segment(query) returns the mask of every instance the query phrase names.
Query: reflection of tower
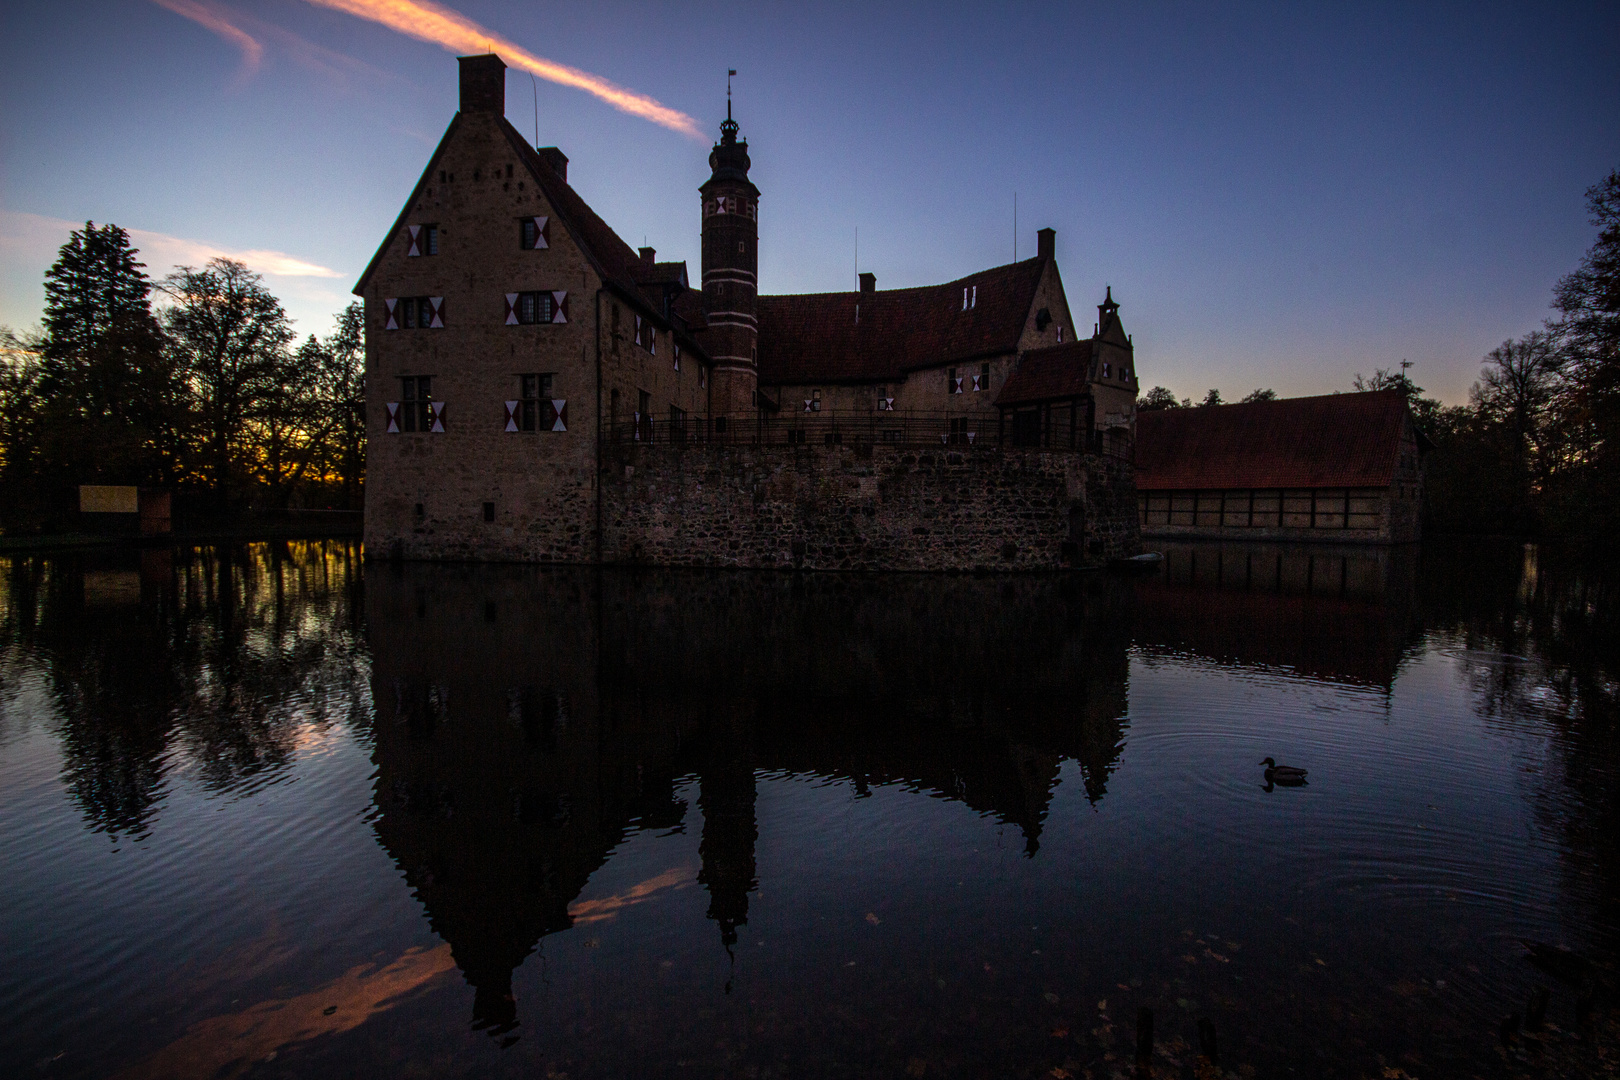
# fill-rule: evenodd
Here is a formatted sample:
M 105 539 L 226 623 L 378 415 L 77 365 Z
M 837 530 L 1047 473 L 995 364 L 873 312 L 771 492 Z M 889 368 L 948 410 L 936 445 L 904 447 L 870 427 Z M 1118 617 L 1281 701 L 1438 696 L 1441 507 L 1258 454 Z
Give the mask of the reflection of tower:
M 711 408 L 715 415 L 738 414 L 753 410 L 757 385 L 757 210 L 759 193 L 748 177 L 750 162 L 746 140 L 737 141 L 738 124 L 732 119 L 728 84 L 728 118 L 721 126 L 722 137 L 710 155 L 712 177 L 699 189 L 702 197 L 702 284 L 707 325 L 706 345 L 714 362 Z
M 732 732 L 716 733 L 700 776 L 699 804 L 704 820 L 700 849 L 702 864 L 698 881 L 709 889 L 711 898 L 707 916 L 720 924 L 722 940 L 728 950 L 737 940 L 736 927 L 747 923 L 748 894 L 756 888 L 755 844 L 757 839 L 754 770 L 738 725 Z

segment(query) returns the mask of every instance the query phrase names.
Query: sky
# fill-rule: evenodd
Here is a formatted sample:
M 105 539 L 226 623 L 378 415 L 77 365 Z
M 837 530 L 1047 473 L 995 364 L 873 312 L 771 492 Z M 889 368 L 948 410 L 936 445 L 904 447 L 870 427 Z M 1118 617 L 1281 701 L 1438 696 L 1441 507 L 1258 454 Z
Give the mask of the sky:
M 737 68 L 734 105 L 761 193 L 760 289 L 768 294 L 854 289 L 857 267 L 888 289 L 947 281 L 1034 251 L 1036 229 L 1052 226 L 1070 307 L 1084 326 L 1109 285 L 1135 342 L 1140 380 L 1196 399 L 1215 386 L 1230 400 L 1260 386 L 1291 396 L 1348 389 L 1354 375 L 1413 361 L 1413 379 L 1447 403 L 1462 403 L 1487 351 L 1542 324 L 1558 277 L 1574 268 L 1593 239 L 1583 193 L 1620 164 L 1620 5 L 1134 4 L 498 3 L 480 0 L 7 0 L 0 37 L 0 323 L 21 329 L 40 320 L 43 276 L 70 230 L 88 219 L 128 228 L 153 277 L 224 255 L 257 269 L 303 333 L 326 334 L 457 109 L 457 55 L 492 44 L 509 63 L 507 116 L 519 130 L 568 154 L 570 182 L 628 243 L 699 268 L 699 188 L 725 106 L 726 69 Z

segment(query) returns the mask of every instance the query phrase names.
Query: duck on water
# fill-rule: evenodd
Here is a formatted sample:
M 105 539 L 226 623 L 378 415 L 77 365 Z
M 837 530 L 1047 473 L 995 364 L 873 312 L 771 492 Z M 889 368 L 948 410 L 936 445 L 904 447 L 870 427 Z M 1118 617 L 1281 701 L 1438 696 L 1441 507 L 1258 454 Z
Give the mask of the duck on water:
M 1269 756 L 1260 763 L 1265 766 L 1264 777 L 1268 786 L 1272 785 L 1289 786 L 1305 786 L 1307 770 L 1291 766 L 1277 764 L 1274 758 Z

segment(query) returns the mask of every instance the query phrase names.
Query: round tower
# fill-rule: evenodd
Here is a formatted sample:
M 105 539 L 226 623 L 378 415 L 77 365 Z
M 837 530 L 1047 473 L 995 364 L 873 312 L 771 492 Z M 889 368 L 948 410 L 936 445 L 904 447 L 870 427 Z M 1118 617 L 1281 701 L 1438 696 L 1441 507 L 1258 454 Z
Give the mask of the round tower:
M 702 283 L 708 329 L 706 344 L 714 364 L 711 408 L 715 416 L 752 412 L 756 407 L 757 375 L 757 205 L 759 193 L 748 177 L 750 163 L 746 140 L 738 141 L 738 124 L 732 119 L 728 88 L 728 116 L 721 126 L 721 138 L 710 154 L 712 176 L 700 189 L 702 200 Z

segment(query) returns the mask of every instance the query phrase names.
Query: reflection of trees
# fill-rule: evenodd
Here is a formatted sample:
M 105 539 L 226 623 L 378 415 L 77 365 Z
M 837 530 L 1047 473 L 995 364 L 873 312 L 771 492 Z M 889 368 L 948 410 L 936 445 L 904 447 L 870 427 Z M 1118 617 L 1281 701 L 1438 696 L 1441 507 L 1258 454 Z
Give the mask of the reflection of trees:
M 756 770 L 779 770 L 848 780 L 858 792 L 885 782 L 963 804 L 1022 829 L 1033 856 L 1064 758 L 1077 758 L 1089 797 L 1100 800 L 1122 748 L 1128 621 L 1117 584 L 1094 578 L 1083 588 L 1057 578 L 998 579 L 619 572 L 403 565 L 372 567 L 368 580 L 368 634 L 372 652 L 379 839 L 401 867 L 475 992 L 475 1021 L 504 1033 L 516 1018 L 510 976 L 543 936 L 572 925 L 569 905 L 630 829 L 678 825 L 687 808 L 674 797 L 676 777 L 695 776 L 702 829 L 696 882 L 707 890 L 720 944 L 729 948 L 747 921 L 756 872 Z
M 54 706 L 68 789 L 97 829 L 137 835 L 149 830 L 168 772 L 178 763 L 191 767 L 207 788 L 227 791 L 285 768 L 304 726 L 357 721 L 364 707 L 365 665 L 356 629 L 358 591 L 357 552 L 351 544 L 280 544 L 229 548 L 16 558 L 10 562 L 0 630 L 16 665 L 31 665 L 44 677 Z
M 1514 544 L 1432 552 L 1423 567 L 1421 595 L 1424 620 L 1429 629 L 1446 633 L 1467 650 L 1459 661 L 1486 718 L 1511 729 L 1531 717 L 1550 724 L 1560 736 L 1551 743 L 1558 772 L 1538 795 L 1542 819 L 1563 836 L 1568 848 L 1566 894 L 1593 906 L 1609 951 L 1620 947 L 1620 610 L 1620 591 L 1611 572 Z

